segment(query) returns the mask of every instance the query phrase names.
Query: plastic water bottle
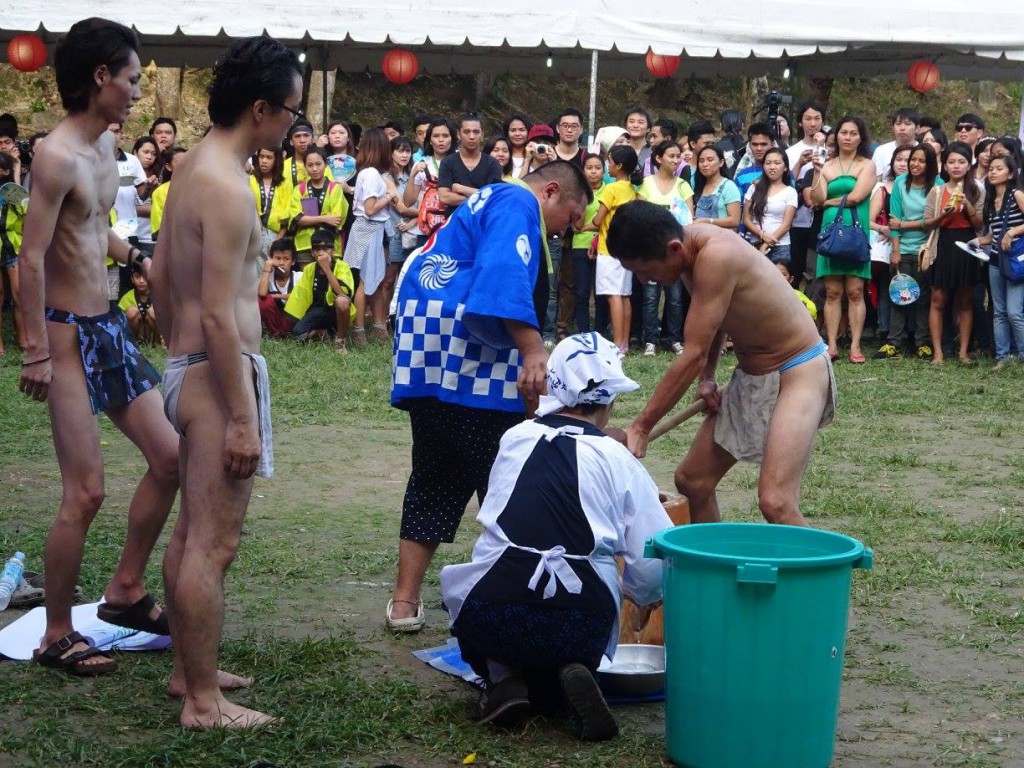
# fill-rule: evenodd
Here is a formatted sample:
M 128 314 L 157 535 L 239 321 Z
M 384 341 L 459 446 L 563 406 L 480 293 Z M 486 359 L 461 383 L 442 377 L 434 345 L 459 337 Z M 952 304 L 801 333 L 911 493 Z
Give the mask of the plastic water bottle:
M 22 552 L 16 552 L 14 556 L 6 563 L 0 576 L 0 611 L 4 610 L 8 607 L 12 595 L 21 581 L 24 571 L 24 564 L 25 554 Z

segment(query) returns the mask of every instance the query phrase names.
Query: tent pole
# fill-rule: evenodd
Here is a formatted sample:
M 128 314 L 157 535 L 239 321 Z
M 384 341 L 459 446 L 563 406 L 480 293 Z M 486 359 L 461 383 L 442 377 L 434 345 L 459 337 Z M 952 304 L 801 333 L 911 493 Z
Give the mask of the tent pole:
M 595 133 L 596 113 L 597 80 L 598 62 L 598 50 L 592 50 L 591 55 L 590 89 L 589 96 L 588 129 L 589 136 L 593 139 Z
M 591 63 L 588 120 L 588 133 L 592 141 L 595 134 L 596 116 L 597 83 L 598 65 L 598 52 L 596 49 L 591 51 Z
M 330 111 L 328 101 L 328 75 L 327 71 L 328 47 L 324 44 L 321 49 L 322 89 L 322 133 L 326 135 L 328 126 L 330 119 Z
M 1020 112 L 1019 129 L 1019 136 L 1022 142 L 1024 142 L 1024 92 L 1022 92 L 1022 96 Z

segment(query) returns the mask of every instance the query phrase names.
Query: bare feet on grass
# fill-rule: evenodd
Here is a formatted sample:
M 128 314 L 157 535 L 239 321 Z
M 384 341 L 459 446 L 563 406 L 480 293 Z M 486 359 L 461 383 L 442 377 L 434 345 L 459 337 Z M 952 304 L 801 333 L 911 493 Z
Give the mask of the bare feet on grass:
M 237 690 L 250 687 L 253 683 L 255 679 L 248 677 L 244 677 L 220 670 L 218 670 L 218 686 L 223 691 Z M 168 684 L 167 692 L 171 698 L 180 699 L 185 697 L 185 688 L 184 681 L 173 677 Z
M 278 726 L 283 720 L 258 711 L 246 708 L 231 702 L 221 696 L 208 708 L 201 707 L 197 703 L 186 701 L 180 720 L 182 726 L 189 729 L 248 729 Z

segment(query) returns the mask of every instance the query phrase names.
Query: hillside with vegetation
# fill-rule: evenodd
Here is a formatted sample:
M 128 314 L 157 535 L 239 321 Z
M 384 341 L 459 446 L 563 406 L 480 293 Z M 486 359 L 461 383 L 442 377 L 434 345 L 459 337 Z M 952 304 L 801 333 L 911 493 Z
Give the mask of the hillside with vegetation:
M 704 116 L 715 120 L 722 109 L 737 107 L 752 115 L 757 94 L 771 89 L 793 95 L 796 100 L 827 92 L 830 118 L 849 112 L 865 116 L 872 134 L 882 140 L 889 140 L 888 115 L 900 106 L 916 106 L 922 113 L 937 117 L 949 131 L 960 113 L 974 111 L 985 117 L 991 134 L 1017 133 L 1022 91 L 1022 83 L 943 81 L 927 95 L 913 92 L 904 81 L 882 78 L 790 81 L 734 78 L 653 80 L 605 79 L 598 82 L 597 125 L 621 124 L 623 106 L 632 103 L 646 104 L 655 115 L 674 119 L 685 125 Z M 590 82 L 585 78 L 423 75 L 404 87 L 388 83 L 380 74 L 338 73 L 330 115 L 369 127 L 393 118 L 409 124 L 415 114 L 434 111 L 454 116 L 470 108 L 481 114 L 492 131 L 510 111 L 521 111 L 536 119 L 551 119 L 561 107 L 571 105 L 586 113 Z M 11 112 L 21 121 L 23 135 L 51 128 L 62 115 L 51 68 L 24 75 L 3 64 L 0 68 L 0 111 Z M 210 70 L 187 70 L 181 75 L 181 112 L 174 116 L 181 125 L 181 141 L 187 146 L 196 140 L 207 124 L 205 92 Z M 146 67 L 142 81 L 143 96 L 126 128 L 125 137 L 139 136 L 157 114 L 157 67 Z

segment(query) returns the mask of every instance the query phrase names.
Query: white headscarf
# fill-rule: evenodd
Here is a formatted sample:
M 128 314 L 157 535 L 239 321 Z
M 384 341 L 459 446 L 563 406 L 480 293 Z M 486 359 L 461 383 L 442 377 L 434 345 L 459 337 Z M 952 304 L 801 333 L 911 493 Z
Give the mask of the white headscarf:
M 541 396 L 537 413 L 538 417 L 583 404 L 607 405 L 613 402 L 618 394 L 637 390 L 640 386 L 624 374 L 617 347 L 598 333 L 592 332 L 570 336 L 559 343 L 552 352 L 547 364 L 548 378 L 547 384 L 548 394 Z

